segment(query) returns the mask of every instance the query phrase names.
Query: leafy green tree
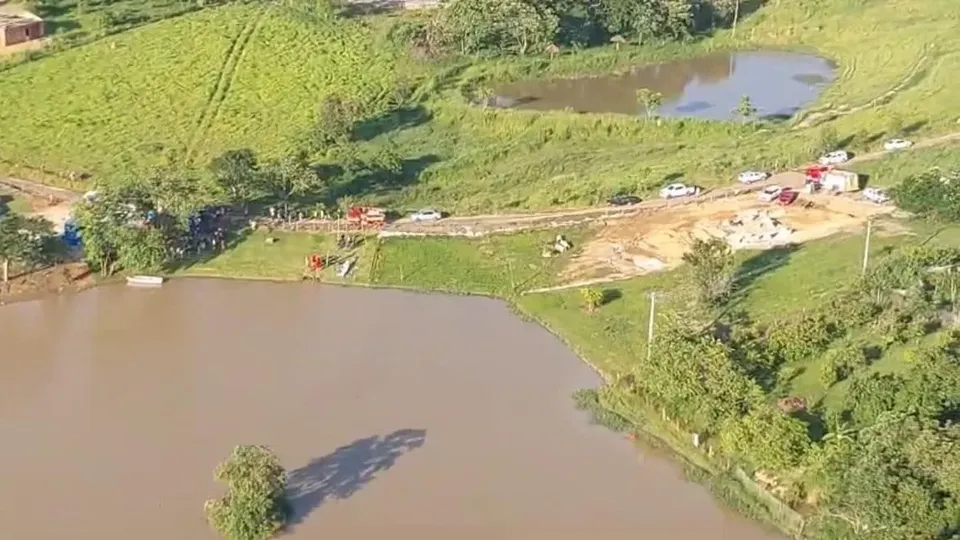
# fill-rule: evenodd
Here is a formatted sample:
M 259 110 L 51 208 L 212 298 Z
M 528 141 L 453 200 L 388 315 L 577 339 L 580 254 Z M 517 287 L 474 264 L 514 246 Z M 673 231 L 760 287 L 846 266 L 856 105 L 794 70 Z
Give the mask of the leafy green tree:
M 2 276 L 4 284 L 8 282 L 10 263 L 26 268 L 30 268 L 46 261 L 49 254 L 50 241 L 53 237 L 52 224 L 43 218 L 35 217 L 25 217 L 21 215 L 9 213 L 0 217 L 0 263 L 2 263 Z
M 590 287 L 584 287 L 579 290 L 582 304 L 584 310 L 591 313 L 600 308 L 603 302 L 603 293 L 598 289 Z
M 757 109 L 748 95 L 743 95 L 740 100 L 734 112 L 741 118 L 741 122 L 745 123 L 751 119 L 757 113 Z
M 657 111 L 663 103 L 663 95 L 660 93 L 647 88 L 641 88 L 636 91 L 637 103 L 643 107 L 648 119 L 655 115 Z
M 184 232 L 183 225 L 190 208 L 203 203 L 189 200 L 191 191 L 184 193 L 175 193 L 174 187 L 182 184 L 177 181 L 167 184 L 161 182 L 158 188 L 172 207 L 185 213 L 180 220 L 174 219 L 163 228 L 159 223 L 147 224 L 146 217 L 148 211 L 157 209 L 146 189 L 151 185 L 146 182 L 134 182 L 101 188 L 94 200 L 81 202 L 75 209 L 75 218 L 83 243 L 84 255 L 91 268 L 98 269 L 103 276 L 111 276 L 120 268 L 135 271 L 158 270 L 170 260 L 169 241 Z
M 255 153 L 248 148 L 242 148 L 225 152 L 211 161 L 209 168 L 216 182 L 228 195 L 231 202 L 235 204 L 240 204 L 245 207 L 249 202 L 255 198 L 259 190 L 259 165 Z
M 786 364 L 796 364 L 808 359 L 824 351 L 839 332 L 833 323 L 821 314 L 803 312 L 798 314 L 783 318 L 768 327 L 766 335 L 768 345 Z
M 806 426 L 801 422 L 784 414 L 772 407 L 764 405 L 755 408 L 742 418 L 731 418 L 722 428 L 720 434 L 720 446 L 728 453 L 745 457 L 757 466 L 774 471 L 783 471 L 796 467 L 801 464 L 810 448 L 811 443 L 807 434 Z
M 235 448 L 231 456 L 216 469 L 214 478 L 226 484 L 227 492 L 222 498 L 207 501 L 205 508 L 208 521 L 220 534 L 230 540 L 265 540 L 274 536 L 283 526 L 287 518 L 288 510 L 285 495 L 287 476 L 276 455 L 267 446 L 253 445 L 242 445 Z
M 438 13 L 436 24 L 446 42 L 456 47 L 461 54 L 474 54 L 485 51 L 523 55 L 532 50 L 541 50 L 554 41 L 560 21 L 550 8 L 544 5 L 538 6 L 522 0 L 454 0 Z
M 693 279 L 699 291 L 701 300 L 709 305 L 719 305 L 728 299 L 733 290 L 736 266 L 731 248 L 727 242 L 720 238 L 712 238 L 708 240 L 696 238 L 688 252 L 683 255 L 682 260 L 690 265 Z
M 159 272 L 168 261 L 167 241 L 162 231 L 156 227 L 146 226 L 142 227 L 125 227 L 118 230 L 117 262 L 124 270 L 139 272 Z
M 937 169 L 933 169 L 907 178 L 891 190 L 891 196 L 902 209 L 925 217 L 949 221 L 960 221 L 960 172 L 950 172 L 944 173 Z
M 606 0 L 599 5 L 600 15 L 608 32 L 635 40 L 641 44 L 661 38 L 681 39 L 690 33 L 692 21 L 692 6 L 685 0 Z
M 316 152 L 331 146 L 344 145 L 350 141 L 354 125 L 362 115 L 361 106 L 357 103 L 347 100 L 335 95 L 331 95 L 322 100 L 318 117 L 307 142 L 310 150 Z
M 322 185 L 318 173 L 309 165 L 304 154 L 286 156 L 269 164 L 264 175 L 264 185 L 268 192 L 282 202 L 285 214 L 289 216 L 291 200 L 295 197 L 300 197 L 317 189 Z

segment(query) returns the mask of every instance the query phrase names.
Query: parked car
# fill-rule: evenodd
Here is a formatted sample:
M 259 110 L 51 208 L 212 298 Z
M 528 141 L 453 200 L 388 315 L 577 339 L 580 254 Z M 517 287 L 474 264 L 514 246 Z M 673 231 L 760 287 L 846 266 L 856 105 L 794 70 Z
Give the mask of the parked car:
M 769 173 L 765 172 L 755 171 L 746 171 L 738 174 L 738 182 L 745 184 L 752 184 L 766 179 L 769 177 Z
M 414 222 L 431 222 L 440 220 L 442 217 L 441 213 L 433 209 L 422 209 L 416 212 L 415 212 L 409 216 L 410 220 Z
M 884 143 L 884 149 L 887 151 L 892 151 L 905 149 L 909 148 L 914 144 L 910 141 L 903 139 L 898 138 L 889 140 Z
M 640 198 L 634 195 L 623 194 L 615 195 L 608 200 L 608 203 L 613 206 L 625 206 L 637 204 L 641 202 Z
M 781 191 L 777 200 L 779 205 L 785 206 L 789 205 L 793 203 L 797 200 L 799 194 L 797 191 L 790 188 L 786 188 Z
M 660 197 L 666 199 L 697 195 L 700 191 L 700 188 L 695 186 L 689 186 L 683 183 L 673 183 L 666 186 L 660 190 Z
M 768 186 L 761 191 L 759 195 L 758 199 L 763 202 L 771 202 L 777 199 L 783 191 L 783 188 L 779 186 Z
M 821 156 L 817 161 L 822 165 L 831 165 L 844 163 L 850 159 L 850 154 L 846 151 L 840 150 L 838 151 L 830 152 Z
M 872 187 L 864 189 L 863 194 L 864 199 L 879 204 L 884 204 L 890 201 L 890 198 L 886 191 L 880 188 Z

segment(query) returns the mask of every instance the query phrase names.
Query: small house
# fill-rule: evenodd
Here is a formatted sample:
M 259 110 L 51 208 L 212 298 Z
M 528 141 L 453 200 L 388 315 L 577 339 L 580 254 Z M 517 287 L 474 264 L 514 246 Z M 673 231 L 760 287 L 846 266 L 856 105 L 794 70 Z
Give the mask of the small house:
M 45 28 L 44 21 L 38 16 L 28 11 L 7 5 L 0 5 L 0 49 L 40 39 L 45 36 Z

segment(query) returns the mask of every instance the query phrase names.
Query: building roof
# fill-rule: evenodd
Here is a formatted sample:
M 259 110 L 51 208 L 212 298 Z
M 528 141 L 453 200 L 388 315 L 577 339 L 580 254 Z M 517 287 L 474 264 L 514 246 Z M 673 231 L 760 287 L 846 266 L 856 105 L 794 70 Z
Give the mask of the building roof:
M 11 26 L 18 26 L 43 20 L 40 17 L 28 11 L 13 5 L 8 5 L 0 4 L 0 28 Z

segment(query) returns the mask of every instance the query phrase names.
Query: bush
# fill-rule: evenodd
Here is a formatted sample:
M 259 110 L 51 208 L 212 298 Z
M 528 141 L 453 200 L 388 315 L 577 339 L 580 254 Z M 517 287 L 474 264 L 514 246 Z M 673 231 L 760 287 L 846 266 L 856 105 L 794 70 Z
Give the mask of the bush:
M 594 312 L 602 305 L 604 298 L 603 292 L 595 288 L 586 287 L 580 289 L 580 293 L 583 309 L 588 312 Z
M 891 194 L 897 205 L 906 210 L 923 216 L 951 221 L 960 221 L 960 172 L 954 171 L 945 174 L 935 168 L 924 173 L 907 178 L 902 183 L 891 190 Z
M 799 362 L 824 351 L 837 332 L 834 324 L 821 315 L 803 314 L 790 320 L 781 321 L 767 330 L 767 338 L 769 346 L 787 363 Z
M 227 484 L 227 492 L 222 498 L 207 501 L 205 508 L 208 521 L 219 533 L 230 540 L 265 540 L 275 535 L 284 525 L 287 515 L 287 504 L 285 499 L 286 473 L 275 454 L 268 447 L 257 445 L 242 445 L 235 448 L 232 455 L 216 469 L 215 478 Z

